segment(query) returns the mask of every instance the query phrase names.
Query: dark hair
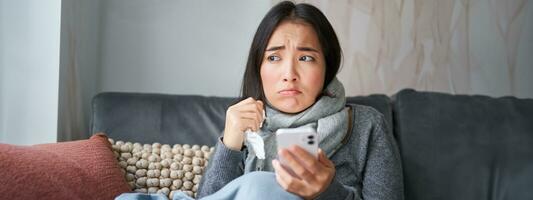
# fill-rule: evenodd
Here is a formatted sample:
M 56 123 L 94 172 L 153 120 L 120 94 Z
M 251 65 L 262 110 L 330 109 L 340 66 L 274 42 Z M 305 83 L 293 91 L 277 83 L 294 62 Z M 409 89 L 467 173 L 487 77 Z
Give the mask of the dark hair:
M 311 5 L 303 3 L 297 4 L 287 1 L 283 1 L 272 7 L 262 20 L 254 36 L 249 53 L 245 71 L 243 76 L 241 96 L 242 99 L 252 97 L 257 100 L 261 100 L 265 102 L 266 98 L 264 93 L 260 75 L 260 68 L 266 47 L 267 48 L 268 42 L 273 32 L 280 23 L 285 20 L 303 22 L 313 27 L 318 37 L 325 59 L 325 77 L 324 88 L 333 80 L 339 70 L 341 59 L 341 48 L 337 37 L 331 25 L 323 13 L 317 8 Z

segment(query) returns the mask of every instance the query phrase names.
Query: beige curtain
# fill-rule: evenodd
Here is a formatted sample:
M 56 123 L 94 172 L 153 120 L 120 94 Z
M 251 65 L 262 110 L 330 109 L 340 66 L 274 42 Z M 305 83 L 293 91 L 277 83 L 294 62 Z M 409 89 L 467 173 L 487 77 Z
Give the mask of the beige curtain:
M 79 4 L 73 1 L 67 0 L 62 2 L 62 8 L 61 53 L 59 95 L 58 129 L 58 141 L 68 141 L 72 140 L 83 139 L 85 135 L 86 125 L 84 122 L 81 101 L 81 97 L 80 78 L 78 61 L 79 32 L 80 24 L 73 18 L 68 18 L 64 16 L 74 16 L 74 13 L 80 12 Z
M 345 85 L 348 95 L 362 95 L 376 93 L 383 93 L 391 95 L 403 88 L 410 88 L 451 93 L 484 94 L 493 96 L 512 95 L 522 97 L 533 97 L 533 58 L 533 24 L 532 15 L 533 9 L 530 1 L 524 0 L 354 0 L 311 0 L 295 2 L 306 2 L 317 6 L 325 13 L 337 32 L 344 52 L 343 68 L 338 76 Z M 280 1 L 274 0 L 274 4 Z
M 99 28 L 99 13 L 100 5 L 99 0 L 90 1 L 76 0 L 62 0 L 61 46 L 60 59 L 59 102 L 58 123 L 58 141 L 66 141 L 84 139 L 90 137 L 89 128 L 91 112 L 90 103 L 92 96 L 98 92 L 99 86 L 98 70 L 99 60 L 99 43 L 98 38 Z

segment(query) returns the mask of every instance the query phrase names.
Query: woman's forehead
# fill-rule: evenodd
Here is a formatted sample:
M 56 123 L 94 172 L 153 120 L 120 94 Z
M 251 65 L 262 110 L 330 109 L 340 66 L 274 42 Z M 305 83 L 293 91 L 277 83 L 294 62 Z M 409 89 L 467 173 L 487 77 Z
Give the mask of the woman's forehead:
M 314 48 L 320 50 L 320 44 L 316 33 L 312 26 L 306 23 L 289 21 L 285 21 L 280 23 L 274 31 L 268 43 L 267 48 L 274 46 L 283 46 L 289 43 L 293 44 L 299 47 L 302 46 Z

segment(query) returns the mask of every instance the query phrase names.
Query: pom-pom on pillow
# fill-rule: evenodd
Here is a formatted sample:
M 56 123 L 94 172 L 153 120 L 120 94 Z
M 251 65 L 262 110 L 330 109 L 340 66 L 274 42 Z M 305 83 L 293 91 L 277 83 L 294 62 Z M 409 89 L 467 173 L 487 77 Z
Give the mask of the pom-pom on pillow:
M 1 199 L 113 199 L 120 194 L 131 191 L 120 170 L 106 136 L 98 134 L 86 140 L 82 140 L 29 146 L 22 146 L 6 144 L 0 144 L 0 193 Z
M 120 141 L 115 141 L 110 138 L 109 141 L 112 145 L 115 156 L 117 159 L 124 175 L 130 186 L 135 192 L 146 193 L 162 193 L 172 199 L 174 192 L 178 190 L 182 191 L 192 197 L 196 197 L 198 186 L 209 159 L 214 147 L 184 144 L 176 144 L 172 146 L 165 144 L 156 143 L 150 144 L 144 144 Z

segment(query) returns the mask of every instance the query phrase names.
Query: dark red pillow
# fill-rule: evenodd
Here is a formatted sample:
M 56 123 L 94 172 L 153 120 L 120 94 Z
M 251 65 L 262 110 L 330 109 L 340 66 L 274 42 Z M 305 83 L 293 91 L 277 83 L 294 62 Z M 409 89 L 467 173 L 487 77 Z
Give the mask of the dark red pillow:
M 27 146 L 21 146 L 6 144 L 0 144 L 0 195 L 4 199 L 113 199 L 120 194 L 131 191 L 117 162 L 106 136 L 101 134 L 97 134 L 86 140 Z

